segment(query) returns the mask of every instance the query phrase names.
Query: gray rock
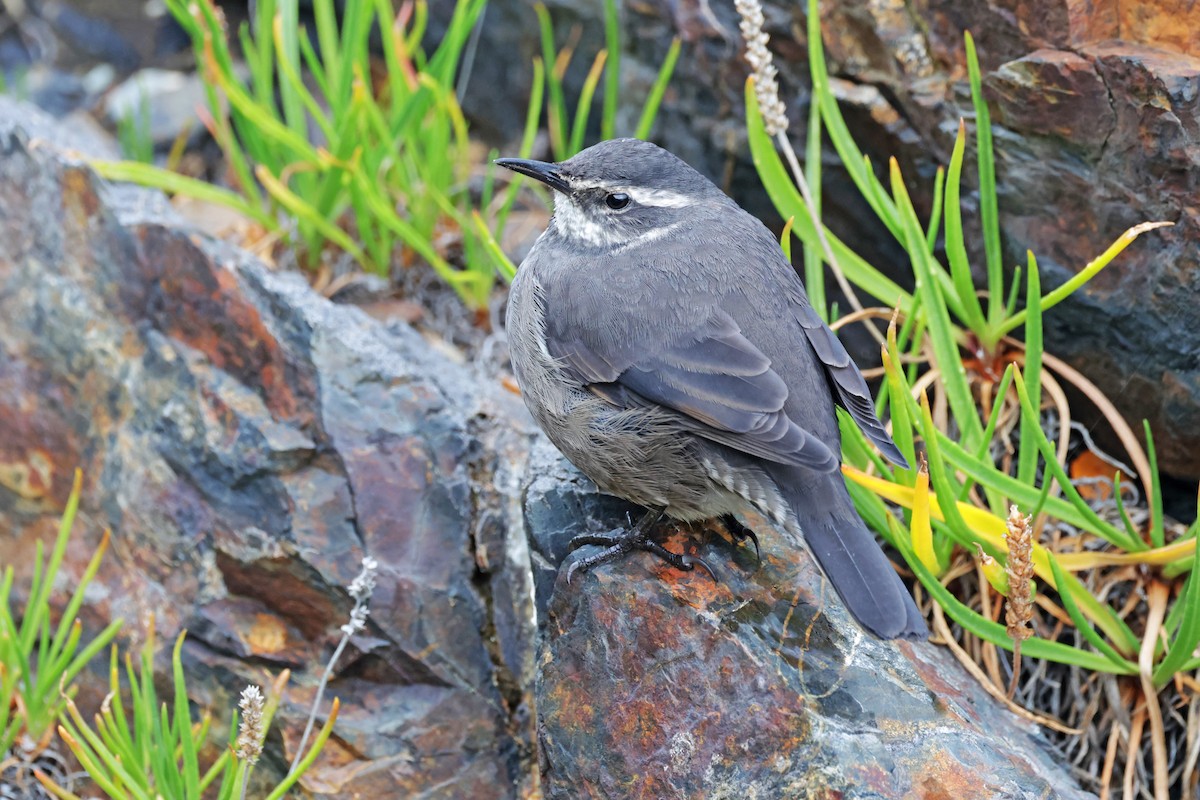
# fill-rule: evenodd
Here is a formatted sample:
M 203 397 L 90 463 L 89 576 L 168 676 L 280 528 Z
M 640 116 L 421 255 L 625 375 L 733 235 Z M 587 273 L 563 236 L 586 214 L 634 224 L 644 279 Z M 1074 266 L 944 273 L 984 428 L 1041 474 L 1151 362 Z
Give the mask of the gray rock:
M 185 660 L 195 700 L 226 720 L 244 683 L 263 681 L 260 664 L 297 672 L 278 720 L 288 746 L 295 746 L 314 688 L 352 604 L 345 590 L 367 553 L 381 564 L 368 630 L 354 638 L 329 687 L 344 709 L 328 761 L 311 775 L 310 786 L 328 794 L 360 793 L 413 797 L 513 797 L 531 778 L 532 734 L 509 720 L 512 709 L 525 702 L 534 651 L 529 565 L 521 525 L 513 525 L 514 469 L 529 444 L 527 418 L 517 399 L 434 356 L 422 338 L 409 329 L 387 330 L 358 310 L 331 304 L 313 293 L 299 275 L 272 273 L 240 251 L 186 230 L 157 194 L 126 188 L 116 193 L 44 140 L 22 134 L 9 118 L 0 124 L 0 456 L 0 521 L 6 562 L 25 572 L 33 559 L 19 557 L 59 511 L 76 465 L 85 472 L 84 503 L 68 568 L 78 571 L 105 527 L 115 539 L 85 618 L 92 627 L 118 615 L 130 621 L 123 636 L 139 639 L 153 614 L 163 641 L 189 628 Z M 493 579 L 513 595 L 493 601 Z
M 720 572 L 720 584 L 700 570 L 681 572 L 643 552 L 579 576 L 568 586 L 560 572 L 546 622 L 536 694 L 546 797 L 715 798 L 794 798 L 816 796 L 878 799 L 920 797 L 1083 800 L 1088 797 L 1048 751 L 1037 730 L 999 707 L 944 649 L 927 643 L 883 642 L 863 633 L 848 615 L 810 557 L 756 517 L 748 518 L 762 545 L 761 563 L 752 548 L 702 530 L 679 529 L 665 536 L 665 546 L 705 560 Z M 573 475 L 555 478 L 543 473 L 532 478 L 528 496 L 530 527 L 537 531 L 537 505 L 550 496 L 553 510 L 542 520 L 545 540 L 585 531 L 592 522 L 573 509 L 592 505 L 587 485 Z
M 203 130 L 196 113 L 198 109 L 207 107 L 204 83 L 198 71 L 185 72 L 155 68 L 147 68 L 138 71 L 114 88 L 104 98 L 104 112 L 114 126 L 128 119 L 157 146 L 168 146 L 182 133 Z
M 837 786 L 848 796 L 900 797 L 923 789 L 963 797 L 981 785 L 994 797 L 1080 797 L 1028 730 L 994 704 L 936 648 L 866 640 L 842 610 L 806 555 L 761 525 L 764 558 L 700 529 L 671 534 L 666 545 L 699 554 L 721 570 L 723 583 L 669 570 L 639 555 L 566 583 L 556 568 L 572 535 L 627 525 L 628 505 L 602 496 L 536 435 L 518 397 L 442 358 L 414 331 L 323 300 L 296 274 L 273 274 L 241 251 L 189 230 L 157 193 L 108 186 L 47 140 L 31 137 L 11 118 L 0 118 L 0 513 L 0 559 L 18 569 L 17 587 L 25 586 L 35 542 L 52 532 L 75 466 L 83 466 L 86 487 L 66 574 L 78 575 L 105 527 L 114 538 L 83 615 L 89 629 L 125 617 L 124 646 L 145 636 L 152 617 L 164 642 L 188 628 L 184 659 L 193 701 L 226 720 L 243 685 L 288 666 L 295 676 L 275 724 L 294 748 L 317 681 L 351 605 L 346 589 L 367 553 L 381 564 L 368 627 L 353 638 L 329 688 L 342 701 L 337 733 L 305 785 L 317 795 L 442 798 L 576 797 L 585 787 L 603 796 L 773 796 Z M 80 697 L 101 701 L 107 676 L 84 674 Z M 284 760 L 276 738 L 263 768 Z

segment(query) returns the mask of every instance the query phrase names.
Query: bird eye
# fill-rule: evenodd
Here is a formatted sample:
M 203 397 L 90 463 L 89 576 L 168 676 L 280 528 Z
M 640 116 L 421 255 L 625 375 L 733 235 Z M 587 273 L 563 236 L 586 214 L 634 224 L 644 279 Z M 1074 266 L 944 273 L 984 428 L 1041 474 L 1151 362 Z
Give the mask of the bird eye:
M 611 193 L 606 195 L 605 202 L 610 209 L 616 210 L 620 210 L 629 205 L 631 199 L 628 194 L 621 192 Z

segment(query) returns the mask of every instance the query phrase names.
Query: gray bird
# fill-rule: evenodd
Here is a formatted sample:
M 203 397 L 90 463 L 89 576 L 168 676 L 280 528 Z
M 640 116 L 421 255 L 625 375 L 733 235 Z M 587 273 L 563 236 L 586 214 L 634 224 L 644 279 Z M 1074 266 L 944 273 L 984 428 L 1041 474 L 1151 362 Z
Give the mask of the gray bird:
M 617 139 L 599 143 L 560 163 L 500 158 L 496 163 L 542 182 L 554 190 L 556 212 L 520 267 L 510 291 L 506 326 L 514 371 L 528 409 L 552 442 L 603 491 L 647 508 L 650 512 L 628 533 L 577 537 L 570 545 L 600 544 L 607 550 L 574 563 L 568 572 L 595 567 L 635 549 L 649 550 L 680 568 L 691 569 L 696 560 L 670 552 L 648 537 L 662 514 L 683 522 L 723 518 L 739 538 L 753 535 L 732 516 L 749 504 L 795 536 L 802 536 L 854 618 L 880 638 L 927 637 L 926 625 L 911 596 L 857 513 L 839 471 L 840 439 L 834 404 L 842 406 L 890 461 L 908 466 L 878 419 L 863 377 L 840 342 L 811 307 L 802 284 L 771 232 L 699 173 L 668 151 L 641 140 Z

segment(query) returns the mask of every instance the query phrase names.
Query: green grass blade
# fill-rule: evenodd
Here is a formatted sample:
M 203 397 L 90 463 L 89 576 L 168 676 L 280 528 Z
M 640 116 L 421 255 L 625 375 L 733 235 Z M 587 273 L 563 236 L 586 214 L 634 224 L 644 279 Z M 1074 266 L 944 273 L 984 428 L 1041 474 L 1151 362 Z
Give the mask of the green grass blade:
M 932 200 L 932 206 L 926 232 L 926 247 L 932 254 L 936 246 L 940 229 L 944 195 L 945 169 L 939 166 L 936 172 Z
M 278 65 L 281 75 L 280 83 L 288 87 L 289 95 L 302 105 L 312 120 L 320 127 L 322 135 L 327 142 L 333 141 L 335 134 L 332 121 L 316 98 L 308 90 L 294 65 L 286 60 L 281 60 Z M 283 34 L 277 29 L 276 34 L 277 40 Z M 307 35 L 302 38 L 307 42 Z
M 183 768 L 182 773 L 187 800 L 200 800 L 199 781 L 200 777 L 196 743 L 192 736 L 190 709 L 181 657 L 185 634 L 181 633 L 177 639 L 172 655 L 172 671 L 174 684 L 175 724 L 178 728 L 182 747 Z
M 1181 671 L 1192 656 L 1200 642 L 1200 546 L 1194 550 L 1191 573 L 1182 592 L 1175 602 L 1182 605 L 1179 628 L 1166 655 L 1154 670 L 1153 679 L 1156 686 L 1161 688 L 1177 673 Z
M 554 43 L 553 25 L 548 10 L 544 4 L 536 3 L 534 7 L 539 24 L 543 60 L 546 67 L 545 73 L 549 106 L 547 110 L 548 120 L 548 132 L 551 142 L 551 149 L 555 155 L 556 160 L 563 160 L 567 151 L 567 142 L 566 138 L 568 129 L 567 106 L 561 80 L 559 58 Z
M 1028 269 L 1027 312 L 1025 331 L 1025 356 L 1024 375 L 1031 406 L 1036 413 L 1032 416 L 1023 414 L 1020 419 L 1020 442 L 1017 475 L 1019 481 L 1031 485 L 1036 481 L 1039 450 L 1035 443 L 1037 436 L 1043 435 L 1041 415 L 1042 321 L 1040 279 L 1037 262 L 1032 252 L 1027 251 Z
M 298 0 L 279 0 L 279 12 L 273 21 L 272 27 L 276 35 L 276 66 L 281 67 L 286 64 L 293 72 L 300 72 L 300 51 L 298 37 L 301 29 L 298 10 Z M 290 129 L 301 135 L 307 135 L 307 126 L 303 107 L 292 86 L 285 82 L 280 82 L 276 85 L 285 122 Z
M 1146 453 L 1150 466 L 1150 496 L 1151 524 L 1150 528 L 1151 542 L 1152 547 L 1162 547 L 1165 542 L 1162 490 L 1157 462 L 1156 453 L 1152 432 L 1148 421 L 1143 419 L 1143 423 L 1147 444 Z
M 921 228 L 904 184 L 897 162 L 893 158 L 891 165 L 893 196 L 904 232 L 906 244 L 917 281 L 917 292 L 922 298 L 922 305 L 929 318 L 929 330 L 938 368 L 941 372 L 943 386 L 965 447 L 970 450 L 976 447 L 982 435 L 982 426 L 955 337 L 955 332 L 937 280 L 932 257 L 924 247 L 924 232 Z
M 989 113 L 986 100 L 983 94 L 981 74 L 973 40 L 969 32 L 965 32 L 964 37 L 971 94 L 975 112 L 980 213 L 986 259 L 988 298 L 988 325 L 994 329 L 1003 319 L 1003 266 L 999 230 L 993 146 Z
M 1061 591 L 1059 596 L 1074 625 L 1087 641 L 1124 674 L 1136 674 L 1138 666 L 1124 657 L 1098 634 L 1090 622 L 1085 618 L 1072 597 L 1070 591 Z M 1049 562 L 1057 585 L 1064 588 L 1067 584 L 1066 573 L 1051 555 Z
M 313 764 L 330 736 L 338 714 L 339 706 L 338 701 L 335 697 L 329 716 L 315 738 L 311 747 L 296 767 L 268 796 L 265 800 L 280 800 L 287 792 Z
M 945 188 L 945 243 L 947 259 L 955 289 L 963 308 L 964 315 L 963 320 L 964 324 L 982 338 L 987 330 L 987 324 L 974 285 L 964 239 L 961 208 L 961 184 L 966 138 L 965 123 L 960 120 L 959 128 L 952 153 Z
M 472 217 L 478 235 L 497 270 L 503 279 L 508 282 L 512 281 L 516 274 L 517 268 L 504 252 L 479 214 L 475 212 Z
M 1002 472 L 973 453 L 967 451 L 956 441 L 939 431 L 938 440 L 947 461 L 966 476 L 980 485 L 1001 493 L 1023 507 L 1032 508 L 1038 505 L 1041 493 L 1037 488 L 1021 483 L 1013 477 Z M 1046 512 L 1071 525 L 1091 531 L 1117 546 L 1126 549 L 1127 539 L 1122 531 L 1100 519 L 1099 525 L 1094 525 L 1095 519 L 1086 515 L 1070 502 L 1061 498 L 1049 497 L 1045 504 Z M 1134 549 L 1146 549 L 1144 544 Z
M 1127 230 L 1101 255 L 1087 264 L 1085 268 L 1058 287 L 1043 296 L 1041 305 L 1044 311 L 1056 305 L 1086 283 L 1143 233 L 1154 229 L 1173 225 L 1169 222 L 1149 222 L 1133 226 Z M 998 331 L 1002 335 L 1024 324 L 1025 311 L 1020 311 L 999 325 Z
M 573 155 L 582 149 L 593 98 L 596 89 L 602 76 L 607 55 L 606 51 L 601 51 L 597 55 L 582 87 L 571 132 L 571 136 L 569 144 L 569 152 Z
M 983 617 L 954 597 L 916 557 L 901 543 L 899 547 L 919 580 L 936 602 L 966 631 L 999 647 L 1010 650 L 1014 646 L 1004 626 Z M 1026 639 L 1021 650 L 1027 657 L 1048 659 L 1059 663 L 1073 665 L 1099 672 L 1118 674 L 1136 674 L 1136 666 L 1131 672 L 1119 667 L 1109 659 L 1099 654 L 1085 651 L 1063 644 L 1038 638 Z M 892 525 L 899 525 L 892 517 Z
M 894 471 L 896 482 L 908 486 L 913 486 L 920 463 L 916 457 L 913 415 L 911 405 L 908 401 L 911 397 L 911 388 L 905 378 L 901 368 L 900 353 L 896 341 L 894 327 L 889 327 L 887 335 L 887 345 L 881 356 L 885 372 L 885 383 L 890 401 L 893 440 L 910 465 L 908 469 L 896 467 Z
M 841 113 L 831 88 L 826 67 L 820 28 L 819 0 L 807 0 L 807 41 L 809 49 L 809 62 L 813 97 L 820 107 L 823 121 L 830 140 L 855 184 L 864 197 L 872 204 L 872 209 L 896 239 L 903 244 L 904 238 L 897 211 L 885 191 L 877 192 L 872 189 L 872 185 L 881 186 L 877 178 L 866 164 L 864 156 L 858 148 Z
M 821 219 L 822 175 L 821 164 L 822 126 L 819 106 L 815 103 L 810 103 L 805 152 L 805 175 L 813 200 L 813 213 L 817 219 Z M 828 322 L 829 309 L 826 295 L 823 256 L 821 249 L 805 246 L 803 259 L 806 289 L 812 306 L 824 321 Z
M 36 571 L 20 633 L 19 646 L 22 652 L 27 654 L 33 651 L 34 638 L 38 631 L 45 629 L 43 623 L 48 619 L 50 594 L 66 550 L 79 504 L 82 488 L 82 471 L 76 469 L 71 490 L 59 526 L 53 549 L 43 571 L 39 571 L 42 563 L 40 546 L 38 550 Z
M 1048 471 L 1059 484 L 1068 502 L 1085 521 L 1083 527 L 1128 551 L 1138 551 L 1146 549 L 1145 543 L 1135 540 L 1130 540 L 1124 532 L 1100 518 L 1087 502 L 1079 494 L 1062 465 L 1058 462 L 1054 444 L 1049 441 L 1039 428 L 1034 430 L 1034 439 L 1040 451 Z M 1024 415 L 1036 417 L 1037 413 L 1032 405 L 1030 394 L 1019 369 L 1014 370 L 1014 380 Z M 1060 519 L 1064 518 L 1062 514 L 1058 513 Z M 1018 480 L 1018 484 L 1027 485 Z M 1047 508 L 1051 507 L 1048 500 Z
M 660 106 L 681 51 L 681 41 L 679 37 L 675 37 L 661 66 L 647 98 L 635 130 L 634 138 L 645 139 L 649 138 L 654 123 Z
M 343 56 L 343 42 L 339 40 L 339 31 L 337 23 L 337 11 L 334 5 L 334 0 L 312 0 L 312 9 L 315 31 L 320 50 L 320 57 L 319 61 L 327 86 L 335 86 L 339 89 L 332 94 L 326 93 L 331 102 L 335 103 L 350 95 L 346 91 L 349 82 L 343 83 L 347 69 Z M 347 4 L 345 11 L 346 16 L 360 13 L 364 3 Z M 305 31 L 297 40 L 301 51 L 305 50 L 304 39 L 308 41 L 309 37 Z M 343 34 L 348 31 L 352 25 L 349 21 L 344 24 Z M 280 66 L 292 64 L 286 60 L 280 60 Z
M 616 0 L 605 0 L 604 8 L 605 39 L 607 56 L 601 125 L 601 139 L 606 140 L 615 138 L 616 116 L 619 102 L 621 41 L 618 12 Z
M 821 243 L 804 200 L 794 183 L 777 151 L 773 140 L 765 131 L 752 82 L 748 80 L 745 90 L 748 140 L 756 170 L 774 206 L 784 218 L 794 217 L 793 232 L 807 247 L 822 251 Z M 826 231 L 828 241 L 840 266 L 847 278 L 881 301 L 890 305 L 898 303 L 903 313 L 908 314 L 912 307 L 913 299 L 911 295 L 872 266 L 835 236 Z
M 298 220 L 304 220 L 328 240 L 332 241 L 360 262 L 371 265 L 365 253 L 347 233 L 288 188 L 280 181 L 260 167 L 258 171 L 258 178 L 274 199 Z
M 536 140 L 541 113 L 544 85 L 543 65 L 540 58 L 534 58 L 533 63 L 534 74 L 531 89 L 530 101 L 527 110 L 523 135 L 518 157 L 529 158 Z M 506 227 L 508 218 L 518 195 L 520 188 L 524 183 L 523 176 L 518 173 L 513 173 L 503 195 L 503 200 L 496 214 L 494 237 L 501 237 Z

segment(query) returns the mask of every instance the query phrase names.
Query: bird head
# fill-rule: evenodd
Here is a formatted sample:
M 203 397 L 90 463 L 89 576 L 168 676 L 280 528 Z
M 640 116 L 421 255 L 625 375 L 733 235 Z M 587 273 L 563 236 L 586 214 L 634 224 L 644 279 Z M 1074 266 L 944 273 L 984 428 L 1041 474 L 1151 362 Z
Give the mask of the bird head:
M 723 193 L 707 179 L 673 154 L 651 143 L 635 139 L 614 139 L 599 143 L 560 163 L 511 158 L 496 159 L 497 164 L 533 178 L 549 186 L 555 192 L 555 211 L 550 230 L 578 245 L 593 247 L 621 247 L 660 237 L 686 221 L 694 220 L 697 210 L 728 200 Z

